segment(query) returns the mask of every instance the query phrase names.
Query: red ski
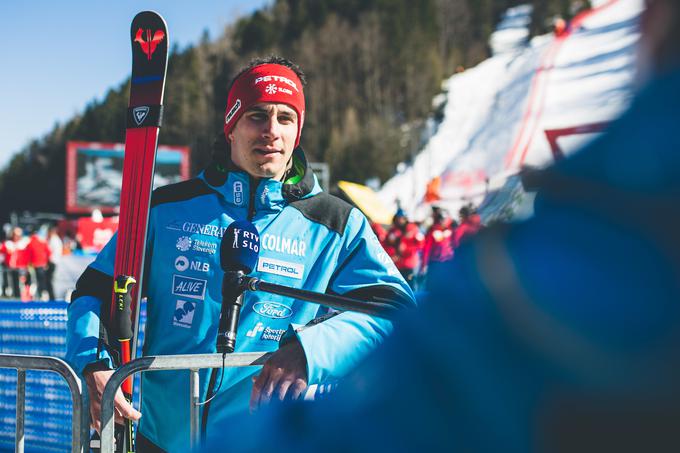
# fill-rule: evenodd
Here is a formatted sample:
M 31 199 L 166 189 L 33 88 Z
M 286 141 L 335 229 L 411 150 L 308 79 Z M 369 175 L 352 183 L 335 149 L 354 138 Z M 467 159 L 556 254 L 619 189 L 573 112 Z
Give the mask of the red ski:
M 125 364 L 133 358 L 136 343 L 146 238 L 159 130 L 162 117 L 162 106 L 168 54 L 168 36 L 166 23 L 162 17 L 155 12 L 145 11 L 135 15 L 131 25 L 132 71 L 126 134 L 118 230 L 114 271 L 114 288 L 110 314 L 113 330 L 120 349 L 120 364 Z M 128 421 L 123 451 L 134 451 L 132 436 L 132 423 Z M 132 378 L 128 378 L 121 387 L 128 401 L 132 400 Z

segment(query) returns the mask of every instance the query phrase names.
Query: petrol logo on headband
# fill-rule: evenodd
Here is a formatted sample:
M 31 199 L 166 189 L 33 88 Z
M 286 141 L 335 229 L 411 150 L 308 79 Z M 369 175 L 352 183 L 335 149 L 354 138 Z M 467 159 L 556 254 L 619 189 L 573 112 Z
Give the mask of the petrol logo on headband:
M 253 83 L 255 86 L 262 82 L 278 82 L 286 84 L 293 88 L 297 93 L 299 90 L 296 83 L 286 77 L 277 75 L 269 75 L 265 76 L 262 76 L 255 79 Z M 267 88 L 268 90 L 272 85 L 274 88 L 278 88 L 273 84 L 269 84 Z M 279 87 L 279 91 L 286 91 Z M 292 91 L 287 93 L 292 95 Z M 274 94 L 268 92 L 270 94 Z
M 231 120 L 241 107 L 242 104 L 240 99 L 237 99 L 233 107 L 230 109 L 225 118 L 225 124 L 230 122 Z

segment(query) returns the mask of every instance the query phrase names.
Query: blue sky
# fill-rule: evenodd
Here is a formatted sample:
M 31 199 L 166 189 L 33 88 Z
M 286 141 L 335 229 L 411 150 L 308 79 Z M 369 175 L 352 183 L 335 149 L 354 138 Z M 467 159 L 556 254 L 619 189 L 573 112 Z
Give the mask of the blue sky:
M 137 12 L 148 9 L 156 11 L 163 15 L 168 25 L 171 44 L 176 42 L 182 48 L 197 41 L 206 28 L 212 38 L 219 36 L 226 25 L 264 5 L 270 0 L 197 0 L 191 1 L 169 0 L 61 1 L 37 0 L 30 1 L 2 0 L 0 4 L 0 46 L 2 62 L 0 69 L 0 168 L 4 168 L 12 156 L 33 138 L 39 138 L 51 129 L 57 121 L 64 122 L 80 111 L 93 99 L 101 99 L 109 89 L 120 84 L 129 75 L 131 60 L 128 34 L 131 20 Z

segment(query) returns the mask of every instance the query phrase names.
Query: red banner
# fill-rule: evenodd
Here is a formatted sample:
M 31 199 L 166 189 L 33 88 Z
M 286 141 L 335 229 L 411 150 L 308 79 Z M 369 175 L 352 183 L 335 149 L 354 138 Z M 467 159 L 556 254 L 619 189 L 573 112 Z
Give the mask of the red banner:
M 105 217 L 99 222 L 96 221 L 89 217 L 84 217 L 77 220 L 77 239 L 85 252 L 99 252 L 110 239 L 116 231 L 118 227 L 118 216 L 112 217 Z

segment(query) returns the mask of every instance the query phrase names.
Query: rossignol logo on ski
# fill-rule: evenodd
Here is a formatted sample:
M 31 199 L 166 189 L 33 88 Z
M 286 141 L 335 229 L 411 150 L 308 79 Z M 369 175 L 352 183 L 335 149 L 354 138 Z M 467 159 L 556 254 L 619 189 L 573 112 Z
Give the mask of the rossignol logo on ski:
M 147 106 L 139 106 L 141 107 L 137 107 L 133 108 L 133 116 L 135 123 L 139 126 L 142 124 L 147 117 L 150 110 L 151 109 Z
M 160 42 L 165 38 L 165 33 L 161 30 L 157 30 L 153 32 L 153 37 L 150 29 L 143 30 L 142 28 L 138 28 L 134 41 L 135 42 L 139 43 L 142 50 L 147 57 L 148 61 L 152 59 L 152 56 Z

